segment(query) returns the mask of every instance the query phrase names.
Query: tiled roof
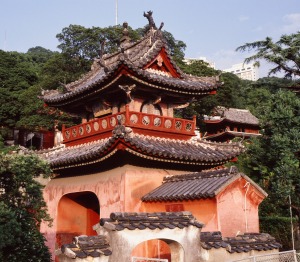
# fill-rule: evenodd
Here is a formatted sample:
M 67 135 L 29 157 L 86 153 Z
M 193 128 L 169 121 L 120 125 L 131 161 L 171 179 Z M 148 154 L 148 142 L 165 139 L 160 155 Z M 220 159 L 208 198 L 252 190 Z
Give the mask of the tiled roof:
M 162 185 L 155 189 L 149 193 L 142 197 L 142 201 L 146 202 L 169 201 L 173 201 L 190 200 L 212 198 L 218 194 L 222 190 L 231 183 L 237 179 L 243 176 L 247 180 L 249 180 L 264 196 L 266 193 L 252 181 L 242 173 L 239 173 L 236 167 L 232 167 L 216 170 L 204 171 L 197 173 L 188 174 L 182 175 L 177 175 L 164 178 Z
M 199 77 L 186 75 L 179 69 L 173 61 L 168 51 L 167 44 L 160 30 L 151 29 L 140 41 L 130 44 L 116 53 L 105 55 L 100 59 L 96 59 L 92 66 L 91 71 L 77 81 L 70 83 L 65 86 L 65 93 L 61 93 L 55 90 L 45 91 L 43 95 L 43 100 L 50 105 L 52 104 L 57 105 L 65 103 L 70 100 L 77 99 L 91 91 L 95 92 L 95 87 L 98 93 L 114 83 L 116 79 L 116 73 L 120 68 L 125 66 L 131 72 L 129 76 L 135 80 L 144 84 L 150 83 L 151 87 L 167 91 L 186 94 L 192 96 L 208 93 L 216 89 L 219 84 L 217 77 Z M 162 50 L 164 51 L 176 73 L 178 74 L 179 78 L 175 78 L 164 74 L 155 73 L 155 70 L 147 70 L 143 67 L 157 57 Z
M 73 243 L 69 244 L 66 244 L 61 247 L 61 253 L 71 258 L 85 258 L 89 256 L 92 257 L 108 256 L 112 254 L 109 243 L 106 237 L 107 236 L 99 235 L 97 236 L 79 236 L 74 238 Z
M 227 120 L 240 123 L 244 123 L 248 124 L 257 125 L 259 124 L 259 120 L 253 115 L 252 115 L 250 111 L 245 109 L 241 109 L 229 108 L 229 109 L 224 111 L 224 116 Z
M 232 122 L 238 123 L 255 125 L 259 125 L 259 121 L 249 110 L 243 109 L 230 108 L 228 109 L 224 107 L 219 106 L 214 109 L 214 116 L 209 116 L 204 119 L 207 120 L 217 120 L 216 116 L 219 117 L 220 121 L 222 121 L 226 120 Z
M 161 229 L 168 228 L 168 229 L 181 228 L 181 229 L 190 226 L 194 226 L 198 228 L 202 228 L 203 224 L 198 222 L 191 213 L 192 212 L 185 211 L 181 212 L 167 212 L 145 213 L 134 213 L 136 212 L 128 213 L 123 213 L 119 212 L 111 213 L 110 218 L 100 218 L 100 225 L 108 229 L 113 230 L 120 231 L 125 229 L 134 230 L 142 230 L 147 229 L 153 230 L 157 228 Z
M 40 155 L 46 159 L 54 170 L 57 169 L 72 167 L 78 165 L 86 165 L 95 163 L 106 159 L 115 154 L 118 150 L 117 145 L 123 143 L 126 152 L 138 157 L 155 161 L 189 165 L 197 165 L 214 166 L 222 164 L 232 159 L 240 154 L 245 149 L 239 144 L 218 143 L 199 140 L 185 140 L 162 138 L 143 135 L 133 133 L 132 130 L 119 124 L 113 131 L 113 135 L 109 138 L 103 139 L 88 143 L 62 148 L 56 151 L 46 151 L 40 152 Z
M 275 238 L 265 233 L 244 233 L 243 235 L 239 235 L 235 237 L 226 237 L 222 238 L 221 232 L 201 232 L 201 246 L 205 249 L 209 250 L 213 248 L 225 248 L 230 253 L 235 253 L 248 252 L 252 250 L 261 251 L 271 250 L 280 248 L 281 244 L 276 241 Z

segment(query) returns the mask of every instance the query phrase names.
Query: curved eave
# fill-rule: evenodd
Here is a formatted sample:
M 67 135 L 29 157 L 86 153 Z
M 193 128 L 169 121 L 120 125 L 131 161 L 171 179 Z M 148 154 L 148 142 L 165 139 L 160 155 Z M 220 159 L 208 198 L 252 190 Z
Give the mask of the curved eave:
M 180 94 L 188 96 L 203 96 L 211 93 L 217 89 L 217 84 L 213 84 L 206 82 L 187 81 L 180 79 L 164 76 L 138 69 L 124 61 L 117 63 L 117 65 L 106 74 L 99 73 L 72 92 L 63 93 L 49 98 L 45 97 L 43 99 L 48 106 L 61 107 L 81 101 L 89 97 L 93 97 L 97 94 L 102 92 L 107 89 L 114 87 L 117 81 L 123 76 L 129 77 L 136 82 L 161 91 L 161 90 L 176 94 Z
M 134 138 L 122 137 L 117 138 L 113 137 L 99 142 L 71 147 L 66 148 L 66 152 L 59 152 L 60 156 L 48 159 L 53 170 L 58 170 L 71 168 L 79 166 L 83 166 L 92 165 L 106 160 L 110 158 L 120 151 L 144 160 L 152 162 L 173 164 L 179 166 L 195 166 L 212 167 L 224 164 L 241 153 L 242 148 L 229 151 L 230 146 L 227 144 L 228 150 L 225 150 L 206 148 L 201 144 L 197 144 L 192 149 L 192 144 L 185 141 L 174 142 L 178 140 L 165 139 L 157 140 L 145 138 L 142 136 L 134 135 Z M 163 152 L 159 150 L 163 147 L 167 149 Z M 173 150 L 176 146 L 182 150 Z M 186 148 L 191 148 L 189 153 Z M 218 143 L 211 143 L 212 145 L 216 145 Z M 221 147 L 226 145 L 219 144 Z
M 243 138 L 244 137 L 248 138 L 253 137 L 257 137 L 262 135 L 259 133 L 250 133 L 246 132 L 230 131 L 224 131 L 226 132 L 216 133 L 218 134 L 209 135 L 205 137 L 202 138 L 208 140 L 209 140 L 217 138 L 228 137 L 230 138 L 239 137 Z

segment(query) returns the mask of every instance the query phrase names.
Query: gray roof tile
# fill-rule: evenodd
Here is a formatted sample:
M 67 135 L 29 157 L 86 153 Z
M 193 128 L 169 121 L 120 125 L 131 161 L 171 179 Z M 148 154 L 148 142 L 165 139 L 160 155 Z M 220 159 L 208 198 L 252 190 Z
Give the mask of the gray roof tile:
M 183 164 L 190 164 L 214 166 L 224 163 L 239 155 L 245 149 L 239 144 L 218 143 L 199 140 L 185 140 L 162 138 L 143 135 L 133 133 L 131 129 L 127 129 L 123 126 L 116 126 L 115 130 L 113 130 L 113 134 L 110 138 L 98 140 L 93 142 L 62 148 L 56 151 L 43 151 L 39 154 L 44 157 L 50 164 L 53 169 L 65 168 L 79 164 L 88 165 L 100 159 L 109 157 L 109 153 L 113 153 L 118 143 L 125 143 L 127 147 L 126 151 L 139 157 L 156 161 L 165 161 Z M 117 132 L 118 128 L 123 130 L 123 133 Z
M 209 250 L 213 248 L 225 248 L 230 253 L 235 253 L 248 252 L 252 250 L 258 250 L 256 251 L 279 249 L 282 245 L 276 241 L 275 238 L 265 233 L 245 233 L 241 235 L 234 237 L 222 237 L 221 232 L 217 231 L 218 232 L 201 232 L 201 238 L 200 236 L 201 246 L 205 249 Z
M 85 94 L 97 86 L 101 89 L 101 86 L 106 84 L 108 80 L 111 81 L 115 78 L 115 74 L 121 66 L 125 66 L 132 71 L 133 75 L 139 78 L 154 85 L 152 88 L 156 85 L 160 88 L 167 88 L 171 91 L 178 92 L 182 91 L 187 94 L 191 92 L 191 96 L 200 95 L 206 92 L 207 93 L 217 88 L 219 84 L 216 77 L 199 77 L 186 75 L 176 66 L 168 52 L 168 47 L 161 33 L 156 34 L 157 31 L 146 34 L 146 36 L 139 41 L 130 45 L 124 49 L 112 54 L 103 56 L 102 64 L 105 64 L 106 69 L 96 61 L 93 63 L 91 71 L 89 72 L 80 79 L 66 85 L 67 93 L 62 93 L 53 90 L 44 92 L 43 96 L 43 100 L 50 105 L 65 103 L 81 96 Z M 143 67 L 157 56 L 163 47 L 166 52 L 167 56 L 175 70 L 181 78 L 176 78 L 145 70 Z
M 142 197 L 142 201 L 147 202 L 166 201 L 170 201 L 189 200 L 211 198 L 215 196 L 221 188 L 223 188 L 233 181 L 242 176 L 234 169 L 231 170 L 226 168 L 224 169 L 205 171 L 189 174 L 172 176 L 164 178 L 163 184 L 149 193 Z
M 185 211 L 183 212 L 165 212 L 147 213 L 125 212 L 124 213 L 118 212 L 111 213 L 110 218 L 100 218 L 100 225 L 117 231 L 121 231 L 125 229 L 134 230 L 143 230 L 147 228 L 153 230 L 157 228 L 163 229 L 166 228 L 173 229 L 178 228 L 182 228 L 190 226 L 194 226 L 198 228 L 202 228 L 203 224 L 197 221 L 194 217 L 190 212 Z
M 72 258 L 86 258 L 89 256 L 93 257 L 108 256 L 112 254 L 109 243 L 107 237 L 102 235 L 97 235 L 99 236 L 79 236 L 74 238 L 73 243 L 69 244 L 66 244 L 61 247 L 61 252 L 65 255 Z

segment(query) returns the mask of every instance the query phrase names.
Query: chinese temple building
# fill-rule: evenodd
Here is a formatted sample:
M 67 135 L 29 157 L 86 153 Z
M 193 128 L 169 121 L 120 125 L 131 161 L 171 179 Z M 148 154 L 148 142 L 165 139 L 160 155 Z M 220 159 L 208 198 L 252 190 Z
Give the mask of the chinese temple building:
M 260 136 L 259 130 L 260 130 L 259 124 L 259 120 L 253 115 L 252 115 L 250 111 L 245 109 L 227 108 L 219 106 L 214 109 L 212 116 L 204 116 L 204 122 L 206 126 L 207 131 L 204 137 L 207 140 L 219 142 L 230 142 L 233 138 L 238 137 L 245 139 L 252 137 Z
M 238 156 L 244 149 L 241 144 L 218 143 L 199 139 L 195 134 L 196 118 L 190 119 L 174 118 L 174 110 L 187 106 L 192 99 L 198 99 L 216 92 L 219 82 L 217 77 L 196 77 L 185 74 L 176 65 L 171 57 L 161 29 L 156 27 L 153 20 L 151 11 L 143 15 L 149 19 L 149 30 L 138 42 L 132 42 L 128 36 L 127 26 L 125 22 L 119 50 L 112 54 L 101 54 L 94 62 L 89 72 L 77 81 L 67 84 L 62 92 L 52 90 L 43 94 L 43 100 L 48 105 L 81 117 L 82 124 L 62 129 L 63 144 L 56 148 L 45 150 L 40 154 L 50 163 L 54 175 L 43 191 L 50 215 L 54 219 L 52 227 L 42 226 L 41 230 L 45 235 L 48 245 L 52 252 L 58 250 L 56 259 L 60 261 L 129 261 L 135 257 L 148 257 L 165 258 L 169 261 L 208 261 L 210 249 L 220 248 L 226 253 L 239 253 L 239 245 L 234 242 L 237 248 L 229 252 L 230 241 L 224 238 L 243 235 L 243 246 L 249 232 L 254 232 L 259 244 L 247 246 L 243 251 L 243 257 L 263 249 L 266 253 L 279 248 L 278 244 L 271 237 L 263 238 L 259 232 L 258 213 L 258 206 L 266 196 L 265 192 L 249 178 L 234 168 L 221 168 L 224 164 Z M 213 246 L 212 241 L 207 240 L 217 231 L 219 245 Z

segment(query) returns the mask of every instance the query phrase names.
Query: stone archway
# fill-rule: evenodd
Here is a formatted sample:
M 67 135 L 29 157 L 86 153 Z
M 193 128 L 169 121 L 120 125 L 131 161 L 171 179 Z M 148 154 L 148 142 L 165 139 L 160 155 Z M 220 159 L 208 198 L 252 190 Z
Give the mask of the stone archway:
M 80 192 L 70 193 L 63 196 L 60 198 L 57 209 L 57 219 L 56 242 L 59 247 L 64 244 L 72 242 L 72 240 L 75 236 L 82 235 L 98 235 L 92 228 L 94 224 L 98 223 L 100 216 L 100 206 L 99 201 L 97 197 L 93 192 L 86 191 L 84 192 Z

